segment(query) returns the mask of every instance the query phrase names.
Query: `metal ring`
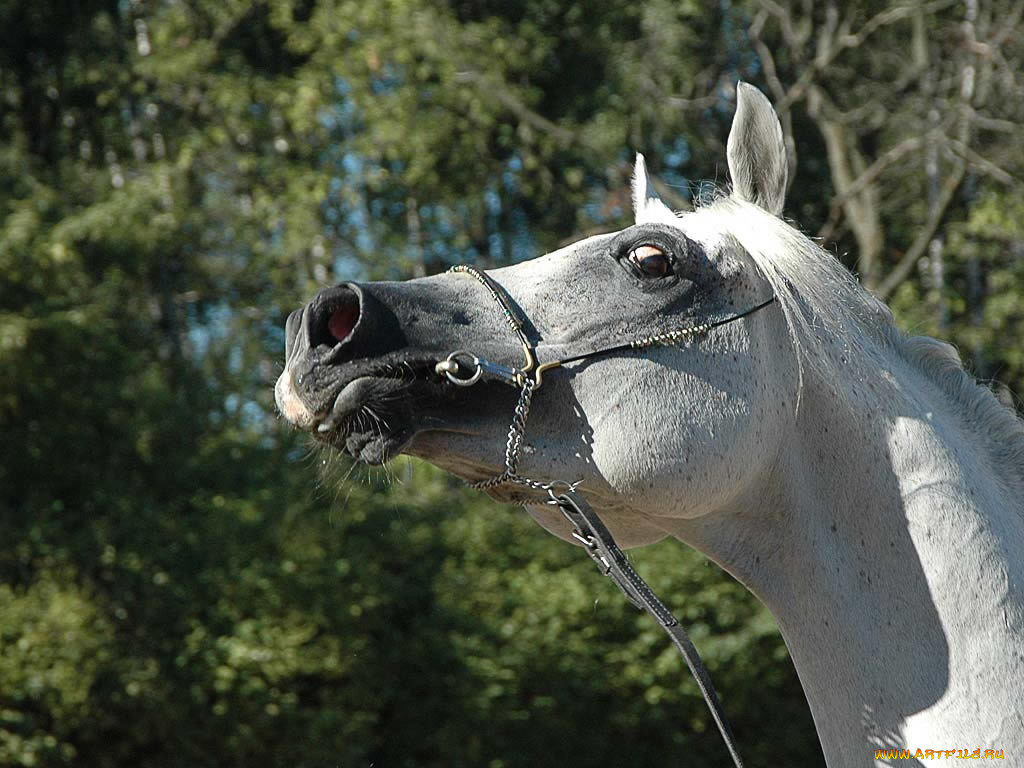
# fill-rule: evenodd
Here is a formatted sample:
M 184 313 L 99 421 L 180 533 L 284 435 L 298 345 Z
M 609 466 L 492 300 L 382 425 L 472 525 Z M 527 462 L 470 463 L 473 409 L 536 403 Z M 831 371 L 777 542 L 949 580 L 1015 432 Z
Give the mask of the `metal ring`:
M 555 506 L 560 506 L 556 489 L 564 488 L 565 491 L 571 492 L 575 492 L 582 481 L 582 479 L 574 482 L 570 482 L 562 480 L 556 480 L 549 483 L 544 487 L 550 498 L 544 503 Z
M 438 373 L 443 374 L 453 385 L 465 387 L 473 385 L 479 381 L 483 373 L 479 358 L 464 350 L 458 350 L 451 353 L 443 362 L 438 364 L 435 369 Z M 457 358 L 461 355 L 469 359 L 469 365 L 476 368 L 474 373 L 467 378 L 460 378 L 454 374 L 464 363 Z

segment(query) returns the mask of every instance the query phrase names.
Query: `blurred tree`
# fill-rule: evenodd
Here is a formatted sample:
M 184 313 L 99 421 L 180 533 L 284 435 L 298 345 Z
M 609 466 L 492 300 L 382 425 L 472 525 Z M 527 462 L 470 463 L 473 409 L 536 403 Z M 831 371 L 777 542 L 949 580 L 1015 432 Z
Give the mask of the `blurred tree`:
M 1010 345 L 986 333 L 985 308 L 1015 301 L 1024 287 L 1019 281 L 1020 240 L 1008 240 L 1005 228 L 986 233 L 979 222 L 993 220 L 974 207 L 1011 206 L 1024 171 L 1024 87 L 1018 79 L 1024 50 L 1020 33 L 1023 8 L 1019 3 L 939 0 L 894 5 L 880 2 L 824 3 L 754 0 L 744 5 L 749 17 L 748 33 L 764 72 L 759 74 L 782 113 L 794 163 L 798 144 L 803 164 L 809 147 L 827 159 L 828 195 L 807 205 L 798 178 L 794 194 L 805 224 L 821 223 L 818 236 L 849 251 L 865 285 L 906 317 L 912 327 L 957 342 L 982 378 L 998 374 L 1019 390 L 1024 385 Z M 1003 315 L 1003 330 L 1023 331 L 1018 318 Z M 806 141 L 809 128 L 816 136 Z
M 1002 33 L 985 7 L 964 32 L 962 9 L 935 6 L 935 17 L 854 4 L 844 17 L 808 5 L 451 0 L 186 2 L 0 2 L 0 480 L 0 764 L 21 766 L 324 765 L 602 766 L 678 759 L 727 764 L 693 683 L 656 627 L 627 607 L 575 551 L 423 466 L 405 463 L 356 481 L 343 461 L 323 472 L 299 438 L 277 425 L 272 400 L 286 312 L 323 284 L 348 278 L 401 278 L 465 261 L 492 264 L 533 256 L 577 234 L 628 222 L 631 150 L 647 150 L 662 194 L 681 209 L 702 192 L 698 179 L 725 180 L 719 168 L 736 76 L 785 84 L 793 133 L 802 151 L 790 210 L 830 226 L 844 244 L 855 192 L 840 190 L 812 87 L 846 113 L 900 65 L 898 52 L 923 45 L 940 75 L 927 93 L 920 75 L 901 94 L 878 88 L 882 107 L 842 124 L 864 165 L 887 236 L 877 262 L 894 270 L 932 211 L 941 211 L 945 273 L 938 289 L 910 270 L 891 295 L 912 321 L 931 327 L 936 289 L 944 295 L 952 331 L 992 370 L 1022 381 L 1024 362 L 1004 334 L 1019 334 L 1021 195 L 998 174 L 1019 175 L 1013 77 L 1020 37 Z M 640 567 L 687 620 L 711 663 L 750 766 L 822 762 L 805 705 L 773 623 L 753 598 L 693 553 L 667 542 L 636 553 Z M 938 167 L 944 175 L 965 168 L 952 199 L 928 196 L 923 143 L 893 157 L 935 103 L 940 107 Z M 826 31 L 839 52 L 801 86 L 802 68 Z M 966 110 L 958 66 L 967 60 L 976 66 L 975 92 L 1003 93 Z M 967 141 L 953 129 L 972 120 Z

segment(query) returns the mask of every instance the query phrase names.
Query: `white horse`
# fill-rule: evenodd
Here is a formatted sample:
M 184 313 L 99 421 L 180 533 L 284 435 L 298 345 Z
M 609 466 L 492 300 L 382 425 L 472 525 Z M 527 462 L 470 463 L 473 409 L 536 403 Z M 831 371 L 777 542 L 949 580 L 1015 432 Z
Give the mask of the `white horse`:
M 927 760 L 927 750 L 1000 750 L 1012 764 L 1024 763 L 1024 429 L 1013 413 L 963 371 L 954 348 L 930 338 L 907 336 L 894 326 L 888 309 L 865 292 L 840 264 L 781 218 L 786 186 L 785 148 L 776 113 L 760 91 L 741 83 L 727 153 L 733 193 L 691 213 L 676 215 L 653 195 L 639 156 L 634 191 L 636 226 L 584 240 L 541 258 L 489 273 L 530 321 L 524 330 L 543 360 L 577 355 L 676 327 L 729 318 L 774 295 L 775 304 L 675 345 L 612 353 L 550 371 L 534 399 L 519 471 L 531 477 L 574 479 L 622 545 L 635 546 L 673 535 L 713 559 L 753 591 L 774 614 L 796 665 L 829 766 L 914 765 L 876 752 L 902 748 Z M 325 291 L 288 320 L 287 364 L 275 393 L 286 418 L 364 461 L 382 461 L 400 452 L 419 456 L 471 482 L 500 473 L 505 436 L 517 392 L 497 381 L 460 389 L 435 376 L 434 365 L 458 348 L 511 365 L 522 355 L 492 296 L 465 275 L 448 274 L 401 283 L 345 284 Z M 549 531 L 569 539 L 568 525 L 557 511 L 530 505 L 530 513 Z M 489 490 L 497 499 L 521 501 L 537 497 L 529 488 L 505 483 Z

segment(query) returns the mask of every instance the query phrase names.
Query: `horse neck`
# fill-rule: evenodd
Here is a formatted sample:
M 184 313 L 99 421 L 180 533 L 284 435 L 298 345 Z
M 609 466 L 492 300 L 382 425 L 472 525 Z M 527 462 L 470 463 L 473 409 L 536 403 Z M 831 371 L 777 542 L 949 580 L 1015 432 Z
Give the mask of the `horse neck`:
M 958 747 L 1024 750 L 1024 723 L 1017 698 L 1024 682 L 1024 530 L 1020 499 L 1013 499 L 954 406 L 935 384 L 901 359 L 875 381 L 835 385 L 808 377 L 793 444 L 775 467 L 728 512 L 679 524 L 678 535 L 707 553 L 751 588 L 776 616 L 804 686 L 829 765 L 874 765 L 874 748 L 897 746 L 927 749 Z

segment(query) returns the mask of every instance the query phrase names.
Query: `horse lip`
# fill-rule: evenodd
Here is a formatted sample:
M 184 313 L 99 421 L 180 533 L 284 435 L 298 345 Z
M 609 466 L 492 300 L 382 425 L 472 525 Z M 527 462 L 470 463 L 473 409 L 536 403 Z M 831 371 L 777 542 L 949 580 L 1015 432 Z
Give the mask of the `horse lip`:
M 275 399 L 279 412 L 293 425 L 300 428 L 307 428 L 316 423 L 316 417 L 294 391 L 292 372 L 286 367 L 275 384 Z
M 416 383 L 436 382 L 437 386 L 451 388 L 450 384 L 439 377 L 432 376 L 436 359 L 435 355 L 409 357 L 399 362 L 368 367 L 355 371 L 352 378 L 346 378 L 341 385 L 334 384 L 335 394 L 327 398 L 328 406 L 314 416 L 307 426 L 318 437 L 329 439 L 336 431 L 343 431 L 347 421 L 356 415 L 365 406 L 374 404 L 383 389 L 390 387 L 397 389 L 406 388 Z
M 348 417 L 354 415 L 370 398 L 373 386 L 380 377 L 368 375 L 358 377 L 344 385 L 335 397 L 333 404 L 325 416 L 315 426 L 316 431 L 321 434 L 329 433 L 341 422 Z
M 357 361 L 331 367 L 334 371 L 331 383 L 321 389 L 322 394 L 315 396 L 316 408 L 315 414 L 296 393 L 289 393 L 296 405 L 301 404 L 304 417 L 301 424 L 282 409 L 287 419 L 322 442 L 358 460 L 373 464 L 380 463 L 399 453 L 421 432 L 475 432 L 451 424 L 448 419 L 431 412 L 432 408 L 420 408 L 426 399 L 447 402 L 451 396 L 466 394 L 433 371 L 439 357 L 434 353 L 407 354 L 399 358 Z

